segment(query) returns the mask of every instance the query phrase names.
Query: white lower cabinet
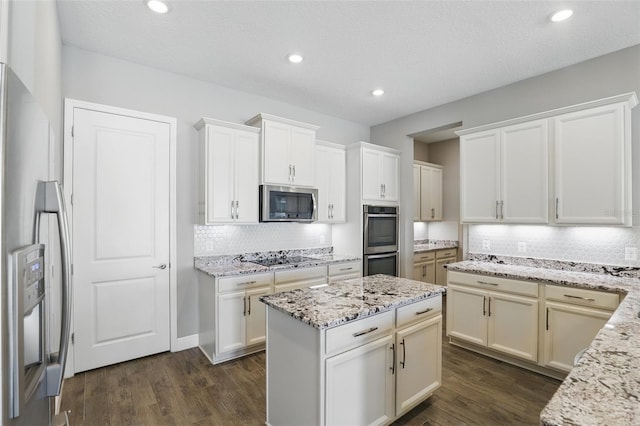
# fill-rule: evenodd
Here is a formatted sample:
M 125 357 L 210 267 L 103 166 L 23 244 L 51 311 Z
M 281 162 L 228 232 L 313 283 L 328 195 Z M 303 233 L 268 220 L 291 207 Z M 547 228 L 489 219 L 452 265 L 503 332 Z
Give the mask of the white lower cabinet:
M 393 411 L 393 340 L 391 334 L 372 342 L 327 359 L 326 364 L 326 425 L 381 425 L 389 423 L 394 416 Z
M 538 284 L 497 278 L 476 276 L 451 272 L 449 278 L 447 294 L 447 327 L 448 335 L 519 358 L 535 362 L 538 358 Z M 512 294 L 505 291 L 519 293 Z
M 388 425 L 431 395 L 441 384 L 442 344 L 442 296 L 437 296 L 326 330 L 317 330 L 272 308 L 267 308 L 268 324 L 267 355 L 267 424 L 279 425 L 317 424 L 322 425 Z
M 266 338 L 265 305 L 259 301 L 259 297 L 273 293 L 273 272 L 216 279 L 203 273 L 199 273 L 199 346 L 203 352 L 209 359 L 214 364 L 258 351 L 263 349 Z
M 351 262 L 341 263 L 329 265 L 328 270 L 328 283 L 330 284 L 337 281 L 345 280 L 355 278 L 360 278 L 362 275 L 361 267 L 362 263 L 361 261 Z
M 619 295 L 611 293 L 606 293 L 583 289 L 567 288 L 556 286 L 546 286 L 545 306 L 544 365 L 556 369 L 567 372 L 573 368 L 575 357 L 579 352 L 588 347 L 598 332 L 608 321 L 619 302 Z

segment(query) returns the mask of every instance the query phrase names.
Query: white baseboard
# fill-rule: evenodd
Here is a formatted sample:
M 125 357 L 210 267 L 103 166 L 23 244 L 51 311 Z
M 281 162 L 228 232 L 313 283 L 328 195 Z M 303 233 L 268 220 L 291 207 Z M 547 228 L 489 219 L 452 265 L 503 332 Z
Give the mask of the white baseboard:
M 171 352 L 177 352 L 188 349 L 198 346 L 199 341 L 198 340 L 198 334 L 193 334 L 191 335 L 177 338 L 175 347 L 171 347 Z

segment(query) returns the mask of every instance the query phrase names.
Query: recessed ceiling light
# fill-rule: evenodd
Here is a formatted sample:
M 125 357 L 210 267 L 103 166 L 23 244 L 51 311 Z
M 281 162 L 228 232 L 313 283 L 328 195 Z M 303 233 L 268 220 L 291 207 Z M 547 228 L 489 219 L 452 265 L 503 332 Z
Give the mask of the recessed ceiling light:
M 145 0 L 146 4 L 148 8 L 152 10 L 152 11 L 160 14 L 164 14 L 168 12 L 169 8 L 167 3 L 161 0 Z
M 301 55 L 297 54 L 292 54 L 288 56 L 288 60 L 291 62 L 296 64 L 301 62 L 303 61 L 303 57 Z
M 553 22 L 560 22 L 565 20 L 569 18 L 573 15 L 573 11 L 569 9 L 564 9 L 566 10 L 561 10 L 553 14 L 550 19 Z
M 382 96 L 384 94 L 384 90 L 379 88 L 380 89 L 375 89 L 370 93 L 375 96 Z

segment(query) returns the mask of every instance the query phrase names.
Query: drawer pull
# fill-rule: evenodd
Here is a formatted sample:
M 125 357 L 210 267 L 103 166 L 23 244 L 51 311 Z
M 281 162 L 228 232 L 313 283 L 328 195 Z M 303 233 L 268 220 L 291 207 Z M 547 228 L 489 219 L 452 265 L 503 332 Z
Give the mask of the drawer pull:
M 415 315 L 421 315 L 429 312 L 433 310 L 433 308 L 429 308 L 425 309 L 426 310 L 416 312 Z
M 358 337 L 375 331 L 379 329 L 378 328 L 376 325 L 376 327 L 372 327 L 367 330 L 354 333 L 353 332 L 353 337 Z
M 595 299 L 593 298 L 587 298 L 579 296 L 564 294 L 564 297 L 570 298 L 583 300 L 591 302 L 595 302 Z
M 348 267 L 350 268 L 341 268 L 340 271 L 348 271 L 353 269 L 353 267 Z
M 258 282 L 254 280 L 254 281 L 243 282 L 241 283 L 237 283 L 238 286 L 245 285 L 255 284 Z
M 500 284 L 488 282 L 482 281 L 477 281 L 478 284 L 489 285 L 497 286 Z

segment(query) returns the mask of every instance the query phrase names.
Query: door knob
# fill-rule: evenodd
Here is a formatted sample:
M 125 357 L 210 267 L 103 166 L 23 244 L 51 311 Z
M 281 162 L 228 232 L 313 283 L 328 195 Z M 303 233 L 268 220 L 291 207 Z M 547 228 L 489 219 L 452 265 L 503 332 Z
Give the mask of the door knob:
M 167 265 L 165 264 L 162 264 L 158 265 L 152 267 L 155 268 L 163 270 L 167 268 Z

